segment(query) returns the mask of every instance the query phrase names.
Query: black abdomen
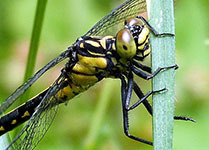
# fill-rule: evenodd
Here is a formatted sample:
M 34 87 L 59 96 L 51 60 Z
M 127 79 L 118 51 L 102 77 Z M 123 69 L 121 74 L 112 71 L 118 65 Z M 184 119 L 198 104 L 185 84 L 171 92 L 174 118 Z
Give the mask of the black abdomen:
M 19 125 L 23 123 L 29 119 L 31 119 L 30 118 L 41 101 L 44 95 L 46 94 L 47 90 L 44 91 L 30 100 L 25 103 L 14 110 L 10 112 L 1 118 L 0 119 L 0 136 L 9 131 L 10 131 Z

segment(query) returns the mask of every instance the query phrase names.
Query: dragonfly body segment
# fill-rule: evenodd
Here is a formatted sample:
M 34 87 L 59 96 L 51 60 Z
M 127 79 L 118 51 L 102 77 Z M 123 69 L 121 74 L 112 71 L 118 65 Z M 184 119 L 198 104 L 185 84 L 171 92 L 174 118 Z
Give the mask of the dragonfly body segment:
M 40 103 L 45 94 L 46 94 L 47 90 L 44 91 L 33 98 L 27 102 L 20 106 L 14 110 L 10 112 L 4 116 L 0 118 L 0 135 L 2 135 L 7 132 L 10 131 L 19 125 L 23 123 L 29 119 L 31 119 L 30 118 L 34 112 L 36 108 Z

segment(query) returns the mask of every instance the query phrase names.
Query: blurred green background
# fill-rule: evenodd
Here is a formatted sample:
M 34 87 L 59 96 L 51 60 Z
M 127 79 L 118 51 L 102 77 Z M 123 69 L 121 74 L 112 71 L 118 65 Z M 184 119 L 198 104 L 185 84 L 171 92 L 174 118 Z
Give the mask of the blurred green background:
M 193 123 L 181 121 L 175 121 L 174 136 L 174 150 L 188 149 L 193 150 L 199 149 L 204 150 L 209 150 L 209 68 L 209 0 L 194 1 L 186 0 L 176 0 L 175 5 L 176 41 L 176 62 L 180 67 L 176 72 L 176 107 L 175 114 L 191 117 L 197 121 L 197 123 Z M 63 149 L 93 149 L 91 146 L 94 145 L 94 149 L 109 150 L 136 149 L 151 150 L 152 147 L 139 143 L 129 139 L 124 135 L 122 125 L 122 117 L 120 95 L 120 84 L 119 80 L 114 80 L 106 79 L 88 90 L 72 100 L 67 106 L 61 104 L 57 115 L 50 129 L 37 147 L 37 149 L 48 149 L 52 150 Z M 46 12 L 40 43 L 39 52 L 37 57 L 36 70 L 40 68 L 52 59 L 58 55 L 69 46 L 79 37 L 86 33 L 93 25 L 114 8 L 115 8 L 122 2 L 119 0 L 67 0 L 58 1 L 52 0 L 48 2 Z M 23 0 L 19 1 L 12 0 L 8 1 L 1 0 L 0 3 L 0 98 L 1 102 L 8 97 L 23 81 L 25 66 L 35 12 L 36 5 L 36 1 Z M 130 113 L 130 123 L 131 133 L 148 140 L 152 140 L 152 127 L 151 118 L 142 105 Z M 32 87 L 31 96 L 36 94 L 51 84 L 59 74 L 64 64 L 62 63 L 51 70 Z M 101 108 L 97 105 L 100 100 L 105 99 L 103 105 L 105 105 L 103 113 L 101 126 L 98 127 L 97 136 L 91 140 L 93 117 L 97 114 L 96 110 Z M 145 93 L 150 90 L 150 81 L 137 80 Z M 133 95 L 133 101 L 138 100 Z M 114 92 L 110 87 L 114 88 Z

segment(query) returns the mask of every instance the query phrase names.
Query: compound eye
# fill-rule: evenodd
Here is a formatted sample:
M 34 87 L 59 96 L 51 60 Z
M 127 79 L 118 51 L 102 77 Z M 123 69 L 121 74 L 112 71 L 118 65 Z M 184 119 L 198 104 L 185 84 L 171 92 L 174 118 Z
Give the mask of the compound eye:
M 125 20 L 125 25 L 127 25 L 131 26 L 136 25 L 140 23 L 139 19 L 135 18 L 129 18 Z
M 123 58 L 127 59 L 131 59 L 136 53 L 136 45 L 134 39 L 132 35 L 128 29 L 123 29 L 119 31 L 116 36 L 116 45 L 117 53 Z

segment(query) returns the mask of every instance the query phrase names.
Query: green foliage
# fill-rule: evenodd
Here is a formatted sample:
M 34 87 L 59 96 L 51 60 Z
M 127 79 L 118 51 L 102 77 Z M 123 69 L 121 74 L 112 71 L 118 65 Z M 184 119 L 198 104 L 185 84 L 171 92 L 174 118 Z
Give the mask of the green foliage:
M 177 57 L 176 62 L 180 67 L 176 72 L 176 114 L 191 117 L 197 120 L 196 124 L 187 122 L 175 121 L 174 136 L 174 150 L 185 149 L 195 150 L 198 149 L 208 149 L 208 140 L 209 136 L 208 123 L 209 106 L 208 97 L 209 86 L 208 71 L 209 59 L 208 46 L 208 22 L 208 7 L 207 0 L 197 1 L 182 0 L 176 2 L 175 16 L 176 28 L 176 47 Z M 120 2 L 116 0 L 112 1 L 108 0 L 107 5 L 101 4 L 96 0 L 63 0 L 61 1 L 48 1 L 40 43 L 36 66 L 36 70 L 40 68 L 50 60 L 55 57 L 73 43 L 76 39 L 85 33 L 98 21 L 112 9 L 116 7 Z M 0 100 L 2 101 L 23 82 L 26 60 L 36 7 L 36 1 L 30 1 L 26 0 L 16 1 L 13 0 L 9 1 L 0 1 L 0 38 L 1 44 L 0 49 Z M 44 138 L 36 149 L 81 149 L 88 133 L 92 121 L 92 117 L 99 99 L 99 93 L 103 91 L 103 81 L 69 102 L 68 106 L 61 105 L 58 113 L 50 129 Z M 133 141 L 124 136 L 122 125 L 122 117 L 120 97 L 120 84 L 117 80 L 113 83 L 117 85 L 114 89 L 115 94 L 111 96 L 103 121 L 97 134 L 99 135 L 96 144 L 97 149 L 142 149 L 151 150 L 152 147 Z M 152 140 L 151 125 L 151 118 L 142 106 L 131 112 L 130 121 L 131 133 L 148 140 Z M 43 77 L 32 87 L 31 96 L 36 94 L 50 85 L 59 74 L 64 64 L 61 64 L 53 69 Z M 137 80 L 145 93 L 151 88 L 147 81 Z M 133 101 L 137 101 L 136 97 L 134 97 Z
M 38 0 L 37 2 L 35 18 L 34 20 L 32 32 L 30 43 L 29 53 L 27 59 L 27 63 L 25 72 L 24 81 L 25 82 L 33 75 L 35 66 L 36 58 L 38 51 L 39 44 L 40 38 L 41 33 L 43 25 L 44 16 L 47 3 L 47 0 Z M 24 102 L 25 99 L 29 99 L 29 90 L 27 90 L 21 98 L 20 102 Z

